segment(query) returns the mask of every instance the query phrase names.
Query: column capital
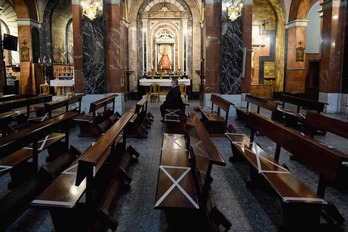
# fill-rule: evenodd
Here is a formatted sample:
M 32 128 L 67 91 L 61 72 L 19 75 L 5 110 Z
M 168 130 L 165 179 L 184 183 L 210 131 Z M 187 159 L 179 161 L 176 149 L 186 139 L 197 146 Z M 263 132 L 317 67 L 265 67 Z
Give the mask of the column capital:
M 31 26 L 39 28 L 41 28 L 41 24 L 40 23 L 29 18 L 17 18 L 17 25 L 20 26 Z
M 331 8 L 336 7 L 338 8 L 342 6 L 346 6 L 347 4 L 347 0 L 325 0 L 325 1 L 321 3 L 322 9 L 327 9 Z
M 295 27 L 307 27 L 308 21 L 309 20 L 303 19 L 298 19 L 293 21 L 292 21 L 288 23 L 285 25 L 285 29 L 289 29 Z
M 244 5 L 253 5 L 253 0 L 245 0 L 244 3 Z

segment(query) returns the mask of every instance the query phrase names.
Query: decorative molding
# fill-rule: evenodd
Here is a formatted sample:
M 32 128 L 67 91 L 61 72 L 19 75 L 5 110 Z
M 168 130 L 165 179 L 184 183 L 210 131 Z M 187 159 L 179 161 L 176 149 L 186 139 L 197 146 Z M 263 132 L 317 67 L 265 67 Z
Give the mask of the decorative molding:
M 31 26 L 39 28 L 41 28 L 41 24 L 38 22 L 28 18 L 20 18 L 22 19 L 17 19 L 17 25 L 20 26 Z
M 253 0 L 245 0 L 244 3 L 245 7 L 247 5 L 253 5 Z
M 106 0 L 105 3 L 108 4 L 120 4 L 120 0 Z
M 285 29 L 289 29 L 295 27 L 307 27 L 308 21 L 309 20 L 300 19 L 302 20 L 295 20 L 285 25 Z
M 345 0 L 328 0 L 321 3 L 321 5 L 323 10 L 333 8 L 338 8 L 342 6 L 346 6 L 347 5 L 347 1 Z

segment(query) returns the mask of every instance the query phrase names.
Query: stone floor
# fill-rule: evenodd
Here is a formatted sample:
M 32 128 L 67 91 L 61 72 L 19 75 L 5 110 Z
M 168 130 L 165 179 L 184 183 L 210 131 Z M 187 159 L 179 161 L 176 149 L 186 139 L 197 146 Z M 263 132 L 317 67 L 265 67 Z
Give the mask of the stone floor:
M 277 231 L 277 227 L 282 224 L 282 212 L 280 200 L 273 194 L 263 190 L 246 188 L 246 182 L 249 177 L 249 168 L 246 162 L 230 163 L 228 160 L 231 154 L 231 147 L 226 137 L 212 139 L 225 160 L 227 165 L 223 167 L 214 166 L 212 174 L 213 180 L 211 195 L 212 202 L 223 212 L 232 223 L 231 231 Z M 121 190 L 115 209 L 112 213 L 119 222 L 118 231 L 166 231 L 166 220 L 163 212 L 154 208 L 157 178 L 162 135 L 166 130 L 165 124 L 160 122 L 159 103 L 150 103 L 148 109 L 155 117 L 147 139 L 128 139 L 128 144 L 133 145 L 140 154 L 139 162 L 132 164 L 128 171 L 133 179 L 130 190 Z M 28 209 L 14 222 L 10 225 L 7 231 L 52 231 L 53 227 L 49 212 L 45 210 Z M 300 163 L 289 159 L 289 154 L 283 149 L 281 152 L 280 161 L 286 163 L 292 173 L 300 179 L 315 192 L 318 184 L 318 175 Z M 344 217 L 348 220 L 348 191 L 338 190 L 329 186 L 326 191 L 325 199 L 334 203 Z M 330 134 L 316 138 L 348 153 L 348 145 L 347 141 Z M 76 146 L 83 151 L 95 140 L 91 138 L 78 138 L 78 127 L 72 129 L 70 143 Z M 256 141 L 270 154 L 274 154 L 276 144 L 264 137 L 256 137 Z M 243 122 L 237 121 L 233 118 L 229 118 L 229 122 L 236 128 L 238 133 L 244 133 L 249 134 L 249 130 L 245 128 Z M 9 175 L 0 177 L 0 198 L 8 191 L 6 186 L 10 179 Z M 129 101 L 125 104 L 127 109 L 135 105 L 136 101 Z M 348 121 L 345 115 L 329 115 L 344 120 Z M 43 164 L 47 154 L 42 153 L 39 161 Z M 193 107 L 199 104 L 193 101 L 188 109 L 193 112 Z M 348 232 L 348 221 L 341 227 Z M 261 111 L 266 116 L 270 116 L 268 112 Z

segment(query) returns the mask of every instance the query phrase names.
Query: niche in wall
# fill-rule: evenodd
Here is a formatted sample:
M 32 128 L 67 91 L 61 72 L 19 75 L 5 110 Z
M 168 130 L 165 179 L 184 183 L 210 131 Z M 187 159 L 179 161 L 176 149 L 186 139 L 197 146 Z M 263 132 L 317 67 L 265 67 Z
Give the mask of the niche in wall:
M 58 64 L 73 64 L 73 52 L 72 45 L 73 47 L 72 37 L 73 33 L 72 24 L 72 9 L 71 0 L 62 0 L 58 1 L 53 11 L 51 21 L 52 50 L 53 59 L 53 63 Z

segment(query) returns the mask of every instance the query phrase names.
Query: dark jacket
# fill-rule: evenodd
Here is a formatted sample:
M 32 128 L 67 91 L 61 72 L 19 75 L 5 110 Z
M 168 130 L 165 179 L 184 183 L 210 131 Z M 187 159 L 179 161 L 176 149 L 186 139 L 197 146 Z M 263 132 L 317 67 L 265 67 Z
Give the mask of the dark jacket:
M 164 103 L 165 108 L 170 109 L 170 108 L 175 109 L 180 108 L 183 104 L 182 100 L 181 99 L 181 92 L 179 86 L 175 86 L 177 87 L 172 88 L 168 93 L 166 97 L 166 101 Z

